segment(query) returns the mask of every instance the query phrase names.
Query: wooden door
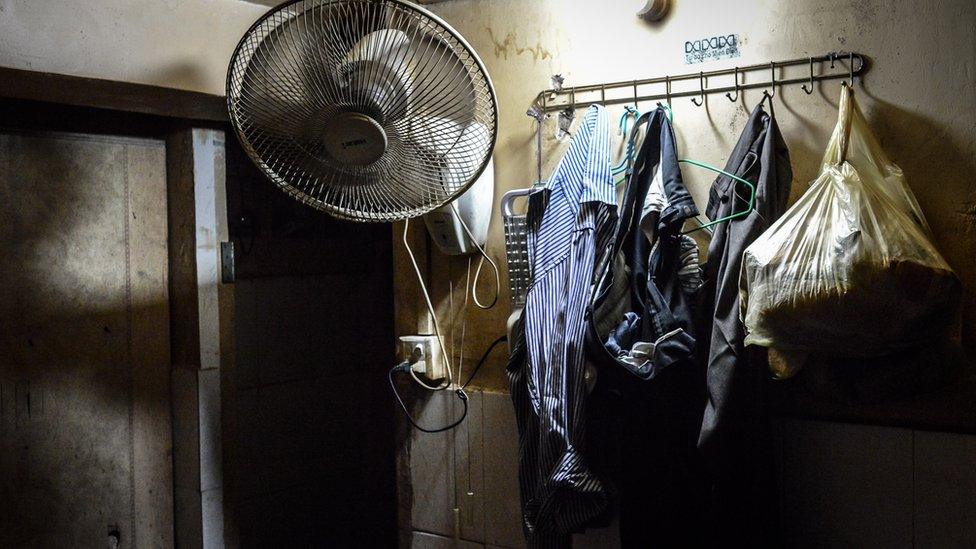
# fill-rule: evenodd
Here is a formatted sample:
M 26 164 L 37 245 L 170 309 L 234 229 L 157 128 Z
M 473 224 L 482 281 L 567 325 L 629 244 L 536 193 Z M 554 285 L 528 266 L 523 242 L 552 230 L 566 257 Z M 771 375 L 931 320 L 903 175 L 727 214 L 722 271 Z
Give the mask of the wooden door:
M 167 291 L 167 239 L 165 147 L 163 141 L 74 134 L 37 133 L 0 133 L 0 546 L 104 547 L 118 539 L 120 547 L 171 546 L 173 542 L 172 449 L 169 389 L 169 325 Z

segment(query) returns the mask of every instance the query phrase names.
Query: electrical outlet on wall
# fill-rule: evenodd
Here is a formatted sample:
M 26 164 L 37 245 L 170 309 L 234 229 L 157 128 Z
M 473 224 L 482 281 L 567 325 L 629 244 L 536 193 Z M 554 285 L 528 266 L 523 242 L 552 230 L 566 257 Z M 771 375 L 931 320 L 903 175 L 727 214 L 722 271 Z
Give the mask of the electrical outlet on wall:
M 410 335 L 408 336 L 400 336 L 400 359 L 412 362 L 411 369 L 415 372 L 423 375 L 431 380 L 437 381 L 446 378 L 446 366 L 441 347 L 435 335 Z

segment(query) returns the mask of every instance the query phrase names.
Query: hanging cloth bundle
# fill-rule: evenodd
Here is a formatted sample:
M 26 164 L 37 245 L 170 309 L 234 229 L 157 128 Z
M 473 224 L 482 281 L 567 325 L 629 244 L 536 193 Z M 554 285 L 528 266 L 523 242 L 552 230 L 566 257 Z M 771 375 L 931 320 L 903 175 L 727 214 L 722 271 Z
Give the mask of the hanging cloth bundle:
M 623 198 L 620 217 L 614 237 L 598 262 L 593 294 L 587 313 L 587 350 L 598 374 L 588 407 L 589 447 L 595 455 L 591 462 L 610 478 L 618 498 L 620 540 L 623 547 L 675 546 L 702 546 L 701 529 L 695 530 L 705 512 L 705 494 L 697 464 L 697 436 L 701 423 L 701 378 L 694 364 L 695 338 L 693 332 L 692 305 L 701 282 L 697 246 L 690 236 L 680 234 L 685 221 L 699 213 L 682 179 L 674 135 L 666 111 L 661 107 L 640 117 L 638 125 L 647 124 Z
M 692 239 L 679 233 L 685 220 L 698 214 L 697 208 L 683 183 L 677 157 L 674 135 L 665 109 L 659 107 L 639 118 L 634 130 L 644 122 L 648 127 L 625 192 L 616 234 L 597 265 L 597 277 L 588 312 L 587 343 L 602 363 L 615 364 L 643 379 L 653 378 L 660 370 L 676 362 L 690 357 L 695 344 L 691 332 L 690 293 L 697 289 L 698 270 L 696 245 Z M 692 255 L 694 259 L 679 277 L 683 261 Z
M 820 174 L 800 200 L 746 250 L 742 275 L 743 313 L 748 335 L 745 343 L 791 350 L 812 351 L 841 356 L 876 356 L 925 342 L 943 333 L 953 320 L 961 289 L 959 280 L 932 243 L 930 229 L 899 167 L 890 162 L 871 132 L 847 85 L 842 88 L 839 118 L 825 154 Z

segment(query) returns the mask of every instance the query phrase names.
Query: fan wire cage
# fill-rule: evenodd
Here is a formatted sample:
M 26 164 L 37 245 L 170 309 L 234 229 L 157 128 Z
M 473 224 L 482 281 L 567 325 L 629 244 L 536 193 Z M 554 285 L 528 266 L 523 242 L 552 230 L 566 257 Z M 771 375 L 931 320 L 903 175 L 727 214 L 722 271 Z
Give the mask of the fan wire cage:
M 235 49 L 227 77 L 227 100 L 232 125 L 249 157 L 275 184 L 300 201 L 338 217 L 356 221 L 384 222 L 416 217 L 445 204 L 465 191 L 486 167 L 497 136 L 497 103 L 488 73 L 470 46 L 448 25 L 424 9 L 399 0 L 295 0 L 274 8 L 253 25 Z

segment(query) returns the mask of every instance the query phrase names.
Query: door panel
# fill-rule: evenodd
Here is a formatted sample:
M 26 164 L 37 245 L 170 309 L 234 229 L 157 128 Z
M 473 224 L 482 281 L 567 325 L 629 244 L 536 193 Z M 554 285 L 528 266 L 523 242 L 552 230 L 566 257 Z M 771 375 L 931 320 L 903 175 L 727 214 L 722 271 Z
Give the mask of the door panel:
M 67 134 L 6 134 L 0 134 L 0 301 L 0 546 L 104 546 L 113 531 L 121 540 L 120 547 L 172 546 L 172 494 L 167 283 L 167 253 L 165 146 L 162 141 Z

